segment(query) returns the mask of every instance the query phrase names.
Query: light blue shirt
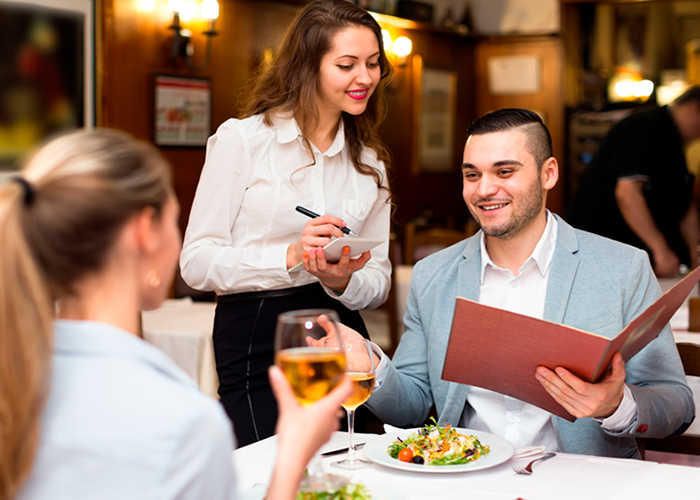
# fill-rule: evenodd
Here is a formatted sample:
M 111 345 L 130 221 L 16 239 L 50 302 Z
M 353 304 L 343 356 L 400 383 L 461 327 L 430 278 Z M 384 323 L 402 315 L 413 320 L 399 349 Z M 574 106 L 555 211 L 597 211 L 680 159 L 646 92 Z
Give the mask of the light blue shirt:
M 231 455 L 234 445 L 231 425 L 219 403 L 200 393 L 196 385 L 164 354 L 135 336 L 109 325 L 97 322 L 60 320 L 56 322 L 50 394 L 42 416 L 41 440 L 32 473 L 15 500 L 70 500 L 202 499 L 213 500 L 234 498 L 236 490 Z

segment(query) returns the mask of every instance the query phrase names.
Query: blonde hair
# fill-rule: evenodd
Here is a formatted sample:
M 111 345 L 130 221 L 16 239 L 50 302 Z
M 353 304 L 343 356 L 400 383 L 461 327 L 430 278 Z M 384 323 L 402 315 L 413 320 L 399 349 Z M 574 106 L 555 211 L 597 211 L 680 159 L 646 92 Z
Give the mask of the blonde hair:
M 172 192 L 170 173 L 167 163 L 153 146 L 136 140 L 123 133 L 104 129 L 72 133 L 48 143 L 31 158 L 23 172 L 23 180 L 9 181 L 0 186 L 0 239 L 3 243 L 0 258 L 0 500 L 13 497 L 30 472 L 39 441 L 39 421 L 50 383 L 50 373 L 53 332 L 54 301 L 73 294 L 75 285 L 86 276 L 102 269 L 125 222 L 145 208 L 153 207 L 158 215 Z

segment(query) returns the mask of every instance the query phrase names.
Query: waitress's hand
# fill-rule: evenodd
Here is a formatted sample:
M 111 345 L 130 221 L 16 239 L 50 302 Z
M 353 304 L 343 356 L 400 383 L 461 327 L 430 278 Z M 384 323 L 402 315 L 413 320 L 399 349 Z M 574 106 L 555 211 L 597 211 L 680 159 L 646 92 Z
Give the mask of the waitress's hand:
M 340 295 L 343 294 L 348 284 L 353 273 L 360 269 L 362 269 L 369 260 L 371 256 L 369 251 L 362 253 L 359 258 L 350 259 L 350 249 L 346 245 L 343 250 L 340 260 L 334 264 L 329 263 L 326 261 L 323 248 L 318 248 L 312 249 L 303 255 L 303 264 L 305 269 L 311 274 L 319 278 L 322 283 L 333 290 Z
M 313 248 L 321 248 L 330 243 L 333 237 L 340 238 L 345 234 L 338 228 L 347 226 L 343 219 L 328 215 L 323 216 L 311 219 L 306 223 L 299 240 L 288 247 L 287 252 L 287 268 L 289 269 L 301 262 L 304 254 L 308 254 Z

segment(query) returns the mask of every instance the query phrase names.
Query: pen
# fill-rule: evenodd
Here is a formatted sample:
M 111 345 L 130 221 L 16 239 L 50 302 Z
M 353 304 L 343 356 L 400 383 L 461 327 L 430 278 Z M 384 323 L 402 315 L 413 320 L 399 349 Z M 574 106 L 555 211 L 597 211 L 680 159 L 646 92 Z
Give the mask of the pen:
M 316 218 L 320 217 L 320 215 L 302 206 L 296 206 L 296 211 L 310 218 Z M 339 228 L 344 234 L 356 237 L 360 237 L 347 227 L 343 227 Z

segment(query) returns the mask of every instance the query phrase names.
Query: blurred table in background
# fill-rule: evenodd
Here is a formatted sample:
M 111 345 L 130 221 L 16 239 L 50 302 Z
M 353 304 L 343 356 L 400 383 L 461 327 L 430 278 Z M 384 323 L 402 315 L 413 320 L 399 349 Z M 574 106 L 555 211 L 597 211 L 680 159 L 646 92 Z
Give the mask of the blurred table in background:
M 158 310 L 142 312 L 142 328 L 144 339 L 161 350 L 175 361 L 191 378 L 197 382 L 202 392 L 217 399 L 218 379 L 215 367 L 212 338 L 215 303 L 203 302 L 193 302 L 190 298 L 167 300 Z

